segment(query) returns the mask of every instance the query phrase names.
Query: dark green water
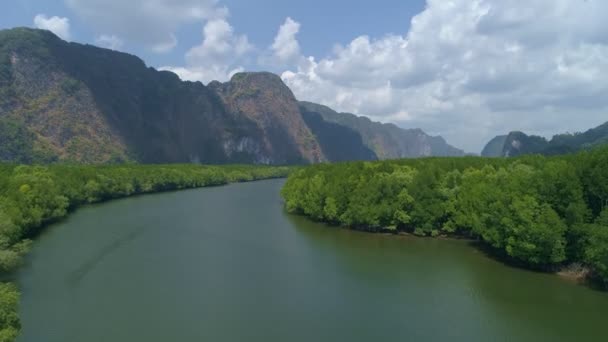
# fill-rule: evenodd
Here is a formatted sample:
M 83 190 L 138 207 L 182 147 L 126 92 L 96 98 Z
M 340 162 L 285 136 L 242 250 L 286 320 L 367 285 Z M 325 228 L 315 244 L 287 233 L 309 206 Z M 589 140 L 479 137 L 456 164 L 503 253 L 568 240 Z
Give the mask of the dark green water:
M 564 281 L 555 276 L 514 269 L 487 258 L 465 242 L 381 236 L 328 228 L 284 213 L 279 195 L 283 181 L 277 180 L 124 199 L 79 210 L 66 221 L 50 228 L 37 241 L 26 265 L 18 276 L 23 291 L 21 314 L 24 326 L 20 342 L 58 342 L 277 341 L 608 341 L 608 295 Z

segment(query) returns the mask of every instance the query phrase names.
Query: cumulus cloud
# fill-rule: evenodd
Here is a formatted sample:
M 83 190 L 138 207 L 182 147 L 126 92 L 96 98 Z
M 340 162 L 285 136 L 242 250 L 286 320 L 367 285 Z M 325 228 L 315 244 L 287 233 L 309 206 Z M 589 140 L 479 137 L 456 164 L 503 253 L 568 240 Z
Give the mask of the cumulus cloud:
M 296 22 L 292 18 L 288 17 L 280 27 L 278 32 L 271 47 L 275 57 L 280 61 L 285 63 L 291 61 L 300 57 L 300 45 L 296 38 L 297 35 L 300 29 L 300 23 Z
M 450 142 L 477 153 L 486 141 L 496 134 L 518 129 L 544 135 L 569 130 L 581 130 L 605 122 L 608 109 L 608 79 L 602 76 L 608 74 L 608 22 L 601 17 L 608 12 L 608 3 L 602 1 L 539 0 L 525 3 L 515 0 L 427 0 L 426 9 L 412 19 L 409 33 L 375 38 L 366 36 L 357 37 L 344 46 L 338 46 L 330 56 L 320 59 L 310 57 L 296 67 L 283 73 L 282 77 L 299 98 L 323 103 L 335 107 L 339 110 L 365 114 L 382 121 L 395 121 L 406 127 L 418 126 L 433 133 L 442 133 Z
M 34 24 L 36 28 L 49 30 L 61 38 L 69 41 L 71 37 L 70 30 L 70 23 L 68 18 L 60 17 L 56 16 L 50 17 L 44 14 L 37 14 L 34 19 Z
M 217 0 L 156 0 L 152 1 L 144 0 L 65 0 L 67 6 L 72 10 L 82 19 L 93 26 L 98 32 L 119 37 L 128 41 L 146 46 L 156 52 L 167 52 L 177 45 L 176 31 L 184 24 L 220 18 L 225 18 L 228 14 L 228 10 L 224 7 L 219 6 Z
M 190 49 L 186 55 L 186 59 L 190 64 L 199 65 L 212 64 L 210 65 L 223 64 L 229 64 L 239 58 L 252 49 L 252 46 L 245 35 L 236 35 L 232 26 L 225 19 L 217 19 L 209 21 L 204 27 L 203 32 L 203 43 Z
M 117 50 L 121 49 L 124 44 L 124 41 L 118 37 L 114 35 L 104 35 L 106 34 L 98 36 L 95 40 L 95 43 L 100 46 L 108 48 L 108 49 Z
M 225 19 L 215 19 L 207 22 L 203 29 L 203 40 L 201 44 L 190 49 L 185 56 L 186 62 L 186 67 L 165 66 L 160 69 L 172 71 L 185 80 L 196 81 L 201 81 L 207 83 L 213 80 L 226 81 L 235 73 L 245 69 L 238 64 L 253 48 L 245 35 L 239 35 L 235 34 L 234 29 Z

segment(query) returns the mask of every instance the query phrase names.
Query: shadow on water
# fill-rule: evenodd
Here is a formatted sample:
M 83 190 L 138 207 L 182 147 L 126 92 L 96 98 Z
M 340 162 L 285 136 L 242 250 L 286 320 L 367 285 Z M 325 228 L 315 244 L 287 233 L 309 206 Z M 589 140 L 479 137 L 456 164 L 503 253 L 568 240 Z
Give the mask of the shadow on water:
M 494 335 L 486 336 L 492 340 L 505 341 L 516 335 L 520 341 L 596 341 L 607 313 L 608 294 L 589 290 L 585 287 L 564 280 L 555 275 L 535 270 L 517 268 L 478 243 L 464 240 L 438 239 L 365 233 L 313 222 L 303 217 L 283 213 L 299 233 L 321 252 L 325 254 L 325 260 L 334 260 L 337 268 L 350 275 L 354 281 L 373 289 L 383 288 L 383 294 L 391 295 L 391 303 L 403 307 L 416 306 L 416 320 L 426 316 L 442 323 L 442 329 L 461 340 L 475 336 L 482 341 L 483 331 L 491 331 Z M 453 312 L 459 312 L 458 316 L 453 316 Z
M 89 259 L 84 262 L 74 271 L 67 275 L 67 283 L 72 287 L 76 287 L 81 280 L 102 261 L 108 256 L 123 246 L 128 244 L 136 239 L 145 232 L 146 227 L 141 227 L 129 233 L 103 247 L 94 255 Z
M 347 231 L 353 233 L 390 237 L 398 239 L 413 239 L 443 241 L 463 241 L 471 248 L 476 250 L 484 255 L 485 257 L 495 261 L 505 266 L 529 272 L 557 277 L 562 281 L 574 282 L 576 284 L 598 292 L 608 293 L 608 288 L 598 279 L 592 275 L 583 279 L 574 279 L 562 277 L 557 274 L 565 265 L 554 266 L 540 265 L 536 267 L 513 258 L 508 255 L 502 250 L 494 248 L 480 240 L 457 236 L 437 237 L 421 237 L 405 232 L 396 232 L 392 230 L 370 230 L 354 228 L 350 228 L 313 220 L 303 215 L 291 214 L 284 210 L 283 213 L 296 227 L 307 226 L 315 226 L 330 230 L 338 231 Z

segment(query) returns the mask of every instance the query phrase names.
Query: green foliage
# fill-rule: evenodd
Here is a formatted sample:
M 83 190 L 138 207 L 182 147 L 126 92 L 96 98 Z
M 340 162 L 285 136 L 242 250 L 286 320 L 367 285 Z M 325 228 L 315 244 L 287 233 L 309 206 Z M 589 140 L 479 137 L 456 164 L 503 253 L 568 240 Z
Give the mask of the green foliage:
M 16 288 L 13 284 L 0 283 L 0 342 L 11 342 L 15 340 L 18 334 L 20 327 L 20 323 L 17 311 L 18 310 L 19 294 Z
M 228 183 L 280 177 L 286 176 L 290 169 L 286 167 L 251 166 L 148 165 L 85 166 L 81 165 L 20 166 L 0 164 L 0 275 L 10 272 L 20 265 L 22 257 L 29 251 L 30 242 L 27 238 L 32 236 L 45 224 L 65 217 L 70 209 L 85 204 L 138 194 L 219 185 Z M 18 293 L 15 287 L 9 284 L 0 284 L 0 342 L 9 342 L 15 339 L 19 330 L 19 322 L 17 314 Z
M 82 87 L 81 83 L 77 80 L 69 78 L 68 78 L 61 83 L 61 87 L 64 92 L 69 95 L 73 95 Z
M 608 209 L 604 209 L 600 215 L 596 219 L 593 223 L 579 225 L 574 233 L 577 238 L 576 245 L 577 257 L 593 267 L 595 274 L 600 281 L 603 282 L 604 286 L 608 287 Z
M 548 270 L 567 262 L 582 262 L 592 267 L 600 278 L 608 283 L 608 171 L 608 147 L 561 157 L 526 156 L 508 159 L 480 158 L 435 158 L 373 162 L 361 162 L 311 166 L 291 174 L 282 192 L 288 211 L 309 216 L 313 219 L 364 230 L 392 229 L 423 236 L 458 235 L 480 240 L 500 255 L 529 267 Z
M 0 160 L 11 160 L 20 163 L 28 163 L 32 161 L 33 147 L 34 136 L 21 121 L 6 117 L 2 117 L 0 120 Z

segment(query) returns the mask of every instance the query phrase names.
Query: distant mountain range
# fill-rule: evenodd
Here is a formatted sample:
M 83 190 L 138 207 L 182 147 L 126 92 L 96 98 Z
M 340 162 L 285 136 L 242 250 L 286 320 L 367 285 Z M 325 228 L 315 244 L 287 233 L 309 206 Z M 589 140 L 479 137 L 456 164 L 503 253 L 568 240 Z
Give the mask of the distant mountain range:
M 550 141 L 543 137 L 528 135 L 522 132 L 515 131 L 505 135 L 498 136 L 493 139 L 487 144 L 482 152 L 482 156 L 489 157 L 508 157 L 526 154 L 532 154 L 555 155 L 571 153 L 608 143 L 608 122 L 597 127 L 581 133 L 555 135 Z
M 300 102 L 301 112 L 308 113 L 315 113 L 326 121 L 346 127 L 358 133 L 361 137 L 366 147 L 372 150 L 379 159 L 386 159 L 407 158 L 431 156 L 464 156 L 465 152 L 450 145 L 441 137 L 436 137 L 428 135 L 420 129 L 403 129 L 393 124 L 385 124 L 371 121 L 369 118 L 348 113 L 338 113 L 330 108 L 322 105 L 308 102 Z
M 60 161 L 94 163 L 131 161 L 149 163 L 165 163 L 182 162 L 286 164 L 312 163 L 328 161 L 366 160 L 428 156 L 461 156 L 464 152 L 447 144 L 443 138 L 430 136 L 418 129 L 402 129 L 394 125 L 373 122 L 364 117 L 339 113 L 320 105 L 298 101 L 278 76 L 270 73 L 238 73 L 227 83 L 213 82 L 206 86 L 199 82 L 183 82 L 174 73 L 148 68 L 141 59 L 128 54 L 83 44 L 65 42 L 48 31 L 23 28 L 0 31 L 0 161 L 23 162 L 53 162 Z

